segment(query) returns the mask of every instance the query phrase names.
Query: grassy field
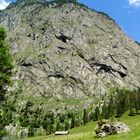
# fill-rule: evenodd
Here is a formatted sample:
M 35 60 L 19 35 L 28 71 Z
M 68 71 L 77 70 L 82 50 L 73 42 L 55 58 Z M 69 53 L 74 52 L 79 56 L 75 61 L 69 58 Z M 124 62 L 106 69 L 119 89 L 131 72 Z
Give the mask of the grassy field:
M 81 126 L 70 130 L 70 131 L 69 135 L 65 136 L 57 136 L 53 135 L 45 136 L 34 137 L 25 139 L 26 140 L 93 140 L 98 138 L 95 138 L 94 127 L 95 129 L 96 123 L 97 122 L 91 122 L 89 123 L 85 126 Z M 123 122 L 127 124 L 131 130 L 131 132 L 125 134 L 110 136 L 103 138 L 97 139 L 100 140 L 140 140 L 140 115 L 135 116 L 131 117 L 126 114 L 120 118 L 119 117 L 119 121 Z

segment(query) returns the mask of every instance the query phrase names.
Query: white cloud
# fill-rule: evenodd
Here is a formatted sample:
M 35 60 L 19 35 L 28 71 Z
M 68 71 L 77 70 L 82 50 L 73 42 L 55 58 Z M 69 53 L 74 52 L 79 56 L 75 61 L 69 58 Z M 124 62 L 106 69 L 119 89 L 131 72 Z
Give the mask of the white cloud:
M 6 0 L 0 0 L 0 10 L 2 10 L 6 8 L 9 4 L 11 2 L 6 2 Z
M 130 5 L 131 6 L 140 7 L 140 0 L 128 0 L 128 1 Z

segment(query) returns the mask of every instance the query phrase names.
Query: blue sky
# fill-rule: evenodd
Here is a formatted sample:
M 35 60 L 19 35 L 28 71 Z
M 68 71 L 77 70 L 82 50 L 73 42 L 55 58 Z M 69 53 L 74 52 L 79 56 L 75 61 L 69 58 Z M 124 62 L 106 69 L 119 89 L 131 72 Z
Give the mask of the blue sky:
M 106 13 L 115 20 L 125 33 L 127 33 L 130 37 L 139 42 L 140 42 L 140 0 L 78 0 L 82 3 L 83 3 L 89 7 L 98 11 L 101 11 Z M 4 9 L 9 3 L 10 2 L 15 0 L 0 0 L 0 9 Z

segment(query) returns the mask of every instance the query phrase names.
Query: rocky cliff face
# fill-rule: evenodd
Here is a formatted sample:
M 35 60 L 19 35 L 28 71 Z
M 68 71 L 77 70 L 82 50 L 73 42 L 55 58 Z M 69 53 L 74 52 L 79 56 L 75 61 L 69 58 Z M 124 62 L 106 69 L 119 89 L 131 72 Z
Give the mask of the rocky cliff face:
M 25 0 L 18 0 L 15 4 L 11 4 L 6 10 L 0 12 L 0 24 L 6 28 L 8 32 L 8 40 L 15 63 L 16 68 L 15 77 L 24 91 L 19 96 L 19 104 L 24 101 L 29 100 L 34 100 L 38 103 L 46 103 L 48 108 L 56 108 L 63 105 L 73 105 L 73 107 L 81 105 L 84 106 L 94 102 L 95 97 L 104 95 L 109 92 L 109 88 L 115 86 L 131 89 L 140 87 L 140 47 L 131 39 L 124 34 L 114 21 L 105 14 L 93 11 L 80 5 L 75 5 L 71 3 L 61 5 L 51 4 L 47 4 L 42 1 L 38 1 L 33 3 L 26 2 Z

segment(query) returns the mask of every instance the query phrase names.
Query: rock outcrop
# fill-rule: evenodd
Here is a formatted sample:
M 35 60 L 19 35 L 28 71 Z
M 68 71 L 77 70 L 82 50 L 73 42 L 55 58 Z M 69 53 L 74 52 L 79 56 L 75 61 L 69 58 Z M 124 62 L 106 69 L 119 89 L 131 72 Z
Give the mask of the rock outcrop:
M 98 122 L 98 124 L 96 128 L 95 129 L 96 136 L 99 138 L 100 137 L 104 137 L 110 135 L 120 134 L 130 132 L 130 128 L 129 130 L 128 126 L 121 122 L 111 122 L 103 120 L 103 121 Z
M 20 126 L 15 125 L 17 126 L 12 126 L 14 125 L 10 124 L 4 128 L 6 129 L 6 130 L 8 134 L 12 136 L 16 136 L 20 138 L 27 136 L 28 136 L 28 129 Z
M 79 4 L 72 4 L 72 3 L 60 5 L 52 4 L 44 4 L 43 0 L 34 1 L 32 4 L 28 1 L 24 0 L 17 0 L 17 2 L 12 4 L 5 10 L 0 12 L 0 25 L 5 27 L 7 29 L 8 35 L 7 41 L 9 42 L 11 52 L 14 58 L 16 70 L 15 75 L 23 92 L 19 96 L 18 105 L 24 104 L 24 101 L 31 100 L 38 104 L 44 103 L 46 108 L 63 108 L 60 106 L 75 108 L 86 106 L 94 102 L 94 98 L 95 96 L 99 97 L 109 92 L 109 88 L 115 86 L 132 89 L 140 87 L 140 46 L 138 45 L 124 33 L 121 30 L 111 18 L 105 14 L 91 10 Z

